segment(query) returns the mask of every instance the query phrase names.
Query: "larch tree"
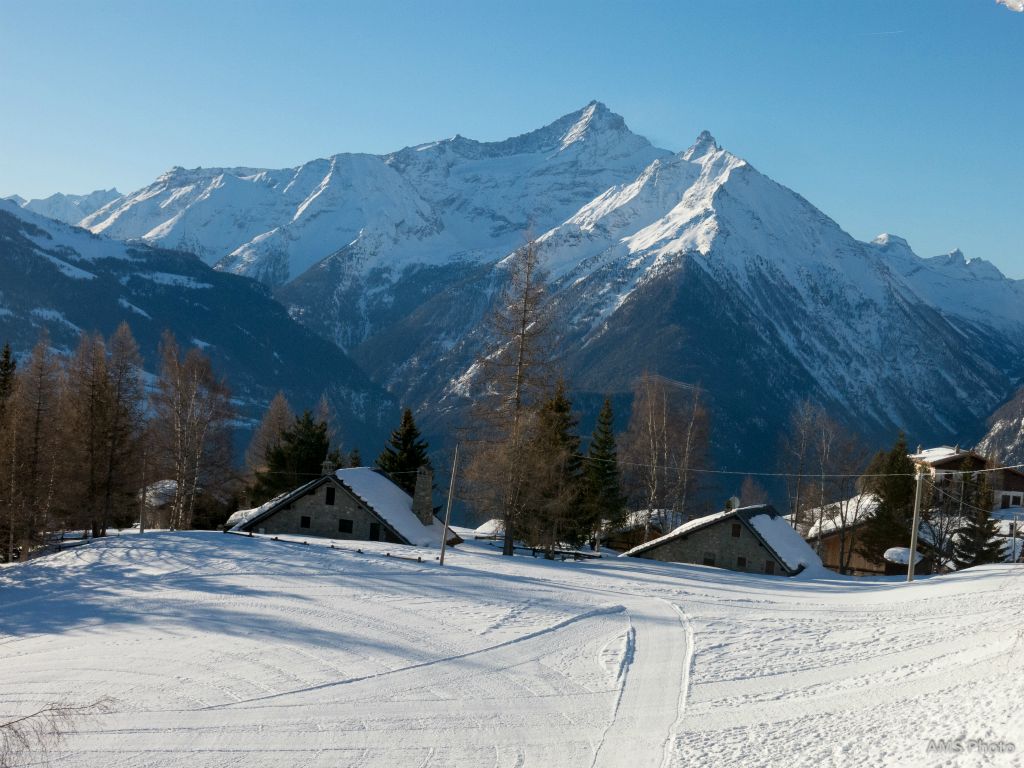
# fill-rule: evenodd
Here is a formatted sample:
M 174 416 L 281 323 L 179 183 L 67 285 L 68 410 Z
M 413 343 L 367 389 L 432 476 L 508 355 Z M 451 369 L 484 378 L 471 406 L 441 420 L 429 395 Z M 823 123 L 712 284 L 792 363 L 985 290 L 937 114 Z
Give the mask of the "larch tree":
M 62 461 L 68 470 L 60 486 L 63 506 L 67 512 L 67 526 L 88 529 L 94 537 L 105 534 L 104 515 L 104 489 L 106 477 L 108 426 L 111 415 L 111 394 L 109 385 L 105 342 L 99 334 L 84 334 L 80 339 L 78 347 L 66 365 L 65 386 L 60 423 L 65 433 L 62 451 Z
M 294 489 L 320 476 L 330 448 L 327 433 L 327 424 L 314 418 L 308 410 L 293 421 L 292 425 L 282 433 L 280 440 L 267 448 L 264 469 L 257 472 L 252 494 L 255 503 L 260 504 L 280 494 Z
M 14 439 L 15 434 L 12 422 L 12 405 L 16 381 L 17 364 L 12 354 L 9 343 L 5 343 L 0 356 L 0 533 L 2 545 L 0 559 L 7 561 L 13 559 L 15 532 L 15 507 L 13 495 Z
M 58 473 L 58 453 L 61 447 L 60 435 L 57 428 L 61 407 L 63 373 L 58 359 L 50 349 L 48 336 L 44 331 L 25 367 L 18 372 L 9 420 L 12 444 L 10 493 L 15 507 L 13 526 L 9 536 L 9 555 L 13 555 L 15 538 L 21 538 L 23 555 L 40 542 L 52 523 L 52 512 L 56 497 Z
M 174 530 L 191 528 L 198 493 L 202 489 L 210 491 L 228 480 L 231 470 L 230 430 L 233 414 L 227 385 L 215 376 L 209 358 L 198 349 L 192 348 L 182 357 L 173 333 L 165 332 L 161 345 L 162 364 L 157 389 L 152 401 L 157 436 L 164 470 L 177 486 L 170 510 L 170 525 Z
M 142 361 L 137 344 L 127 323 L 122 322 L 108 341 L 107 377 L 108 381 L 108 404 L 102 485 L 103 499 L 102 514 L 104 525 L 111 523 L 120 526 L 129 522 L 135 517 L 139 491 L 146 491 L 136 480 L 138 476 L 138 454 L 146 455 L 143 437 L 146 427 L 145 396 Z
M 266 468 L 267 454 L 273 448 L 279 445 L 285 432 L 294 424 L 296 417 L 284 393 L 279 391 L 271 401 L 259 425 L 253 434 L 245 455 L 245 463 L 250 483 L 254 482 L 258 472 Z
M 376 466 L 390 475 L 394 481 L 412 496 L 415 489 L 417 470 L 422 466 L 432 469 L 428 454 L 429 444 L 421 438 L 421 434 L 415 423 L 411 409 L 405 408 L 399 426 L 392 432 L 388 442 L 376 461 Z
M 487 323 L 485 345 L 474 366 L 479 374 L 480 391 L 475 399 L 473 418 L 475 430 L 467 474 L 476 507 L 501 519 L 504 527 L 503 555 L 513 556 L 517 529 L 525 512 L 527 476 L 525 471 L 533 409 L 543 396 L 551 377 L 553 358 L 553 309 L 548 295 L 547 278 L 538 244 L 532 240 L 501 262 L 507 276 Z

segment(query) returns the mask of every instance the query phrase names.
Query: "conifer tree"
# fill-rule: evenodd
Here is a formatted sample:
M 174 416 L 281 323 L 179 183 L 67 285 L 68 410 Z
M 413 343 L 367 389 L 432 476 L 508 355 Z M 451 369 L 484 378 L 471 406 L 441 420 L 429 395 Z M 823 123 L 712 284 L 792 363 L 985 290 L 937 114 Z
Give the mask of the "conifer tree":
M 915 490 L 915 465 L 909 457 L 904 433 L 900 433 L 895 444 L 888 452 L 879 452 L 871 462 L 865 474 L 865 488 L 877 496 L 878 502 L 874 510 L 867 518 L 858 539 L 858 551 L 869 561 L 879 565 L 884 564 L 884 552 L 891 547 L 909 547 L 913 515 L 913 505 Z
M 329 448 L 326 423 L 314 419 L 308 409 L 282 434 L 279 442 L 267 448 L 265 464 L 266 468 L 257 472 L 252 495 L 255 503 L 262 503 L 282 493 L 293 490 L 319 476 L 322 470 L 322 465 L 328 454 Z
M 411 409 L 405 408 L 400 425 L 392 432 L 389 441 L 376 461 L 376 466 L 390 475 L 395 483 L 412 496 L 415 490 L 416 472 L 421 466 L 432 468 L 428 456 L 429 444 L 422 439 L 415 423 Z
M 572 411 L 572 404 L 566 394 L 564 383 L 560 381 L 553 395 L 541 404 L 533 421 L 528 449 L 524 458 L 529 479 L 524 489 L 525 514 L 521 526 L 524 536 L 533 546 L 543 547 L 550 557 L 560 543 L 567 542 L 576 545 L 586 539 L 590 532 L 585 516 L 581 514 L 582 464 L 580 453 L 580 439 L 576 432 L 577 420 Z
M 12 354 L 9 343 L 5 343 L 2 352 L 0 352 L 0 425 L 3 425 L 7 410 L 8 403 L 13 393 L 17 366 Z
M 980 472 L 964 478 L 964 493 L 969 512 L 954 541 L 954 559 L 959 569 L 985 564 L 1000 562 L 1002 558 L 1002 541 L 998 534 L 997 522 L 991 516 L 992 494 L 987 473 Z
M 621 523 L 626 513 L 625 498 L 622 489 L 613 424 L 614 415 L 610 399 L 606 398 L 597 420 L 589 445 L 583 475 L 583 505 L 584 518 L 581 522 L 597 545 L 601 530 L 606 527 L 613 529 Z
M 348 456 L 348 467 L 358 467 L 362 466 L 361 454 L 358 447 L 354 447 L 350 452 Z
M 15 504 L 13 496 L 12 471 L 14 465 L 15 433 L 11 426 L 11 403 L 13 399 L 17 368 L 9 343 L 6 342 L 0 355 L 0 531 L 2 551 L 0 551 L 0 560 L 7 560 L 13 558 L 15 531 Z
M 284 393 L 279 391 L 270 403 L 258 427 L 254 432 L 247 449 L 245 458 L 247 470 L 254 482 L 257 471 L 265 469 L 268 450 L 280 444 L 282 436 L 288 428 L 294 424 L 296 418 Z

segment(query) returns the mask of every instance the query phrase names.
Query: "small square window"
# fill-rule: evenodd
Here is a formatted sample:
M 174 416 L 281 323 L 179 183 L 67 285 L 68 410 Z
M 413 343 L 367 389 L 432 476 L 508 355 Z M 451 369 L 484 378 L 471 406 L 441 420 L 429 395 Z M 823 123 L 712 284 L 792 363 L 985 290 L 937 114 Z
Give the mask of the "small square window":
M 1020 506 L 1021 504 L 1021 499 L 1022 497 L 1018 495 L 1014 495 L 1012 498 L 1012 503 L 1011 501 L 1012 506 Z
M 311 528 L 311 520 L 310 516 L 300 516 L 300 528 Z
M 338 524 L 338 531 L 341 533 L 353 533 L 353 521 L 346 519 L 339 519 Z
M 775 572 L 775 562 L 771 560 L 768 560 L 765 562 L 764 573 L 768 575 L 773 575 Z
M 739 538 L 741 534 L 741 527 L 740 523 L 733 523 L 731 527 L 731 534 L 733 538 Z
M 737 569 L 743 570 L 746 568 L 747 562 L 745 557 L 739 556 L 737 559 Z
M 715 566 L 715 556 L 713 552 L 704 552 L 703 559 L 703 565 Z
M 328 486 L 325 490 L 325 505 L 335 505 L 335 495 L 336 489 L 332 486 Z

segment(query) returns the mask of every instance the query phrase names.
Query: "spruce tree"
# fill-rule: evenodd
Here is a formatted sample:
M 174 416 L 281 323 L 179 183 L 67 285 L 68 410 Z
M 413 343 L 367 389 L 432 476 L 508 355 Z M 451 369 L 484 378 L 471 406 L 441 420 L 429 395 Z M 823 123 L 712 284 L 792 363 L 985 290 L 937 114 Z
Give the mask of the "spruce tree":
M 891 547 L 908 547 L 911 536 L 915 487 L 915 465 L 909 457 L 904 433 L 900 433 L 895 444 L 887 453 L 881 451 L 874 457 L 865 474 L 865 488 L 877 496 L 878 502 L 874 510 L 867 518 L 858 537 L 858 551 L 869 561 L 879 565 L 884 565 L 884 552 Z
M 390 475 L 393 481 L 411 495 L 414 493 L 417 469 L 422 466 L 431 467 L 428 455 L 428 443 L 422 439 L 414 421 L 411 409 L 404 410 L 400 425 L 392 433 L 386 446 L 376 461 L 376 466 Z
M 582 460 L 580 454 L 580 439 L 576 432 L 577 420 L 572 411 L 572 404 L 566 395 L 564 383 L 559 382 L 552 397 L 540 405 L 535 418 L 533 432 L 525 459 L 528 470 L 528 482 L 524 495 L 527 513 L 523 526 L 525 536 L 536 546 L 543 547 L 550 557 L 561 542 L 577 545 L 586 539 L 590 532 L 581 506 L 582 476 Z
M 320 475 L 323 463 L 328 454 L 329 448 L 326 423 L 314 420 L 312 414 L 307 410 L 282 434 L 278 443 L 267 448 L 265 461 L 266 469 L 257 472 L 252 497 L 255 503 L 262 503 L 282 493 L 293 490 Z
M 987 473 L 981 472 L 973 476 L 965 476 L 964 481 L 964 492 L 970 512 L 963 524 L 958 530 L 954 543 L 954 559 L 959 569 L 985 564 L 1000 562 L 1002 558 L 1002 541 L 998 534 L 997 522 L 991 517 L 992 494 Z
M 349 452 L 348 459 L 348 467 L 361 467 L 362 463 L 361 454 L 359 448 L 355 447 Z
M 597 420 L 589 445 L 583 475 L 583 518 L 581 522 L 589 536 L 595 537 L 595 547 L 602 528 L 606 526 L 613 528 L 621 524 L 626 512 L 625 502 L 617 459 L 617 449 L 613 426 L 613 412 L 610 399 L 606 398 Z

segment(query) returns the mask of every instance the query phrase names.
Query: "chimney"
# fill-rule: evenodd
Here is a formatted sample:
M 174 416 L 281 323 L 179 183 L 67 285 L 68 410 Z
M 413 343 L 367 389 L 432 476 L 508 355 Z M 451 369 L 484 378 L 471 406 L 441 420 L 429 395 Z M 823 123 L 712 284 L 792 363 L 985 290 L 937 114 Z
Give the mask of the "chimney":
M 425 466 L 420 466 L 417 470 L 412 509 L 413 512 L 423 525 L 431 525 L 434 521 L 432 497 L 432 472 Z
M 333 474 L 336 469 L 334 463 L 328 458 L 324 458 L 326 459 L 322 462 L 321 469 L 322 476 L 328 476 Z

